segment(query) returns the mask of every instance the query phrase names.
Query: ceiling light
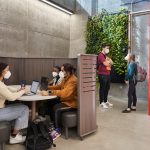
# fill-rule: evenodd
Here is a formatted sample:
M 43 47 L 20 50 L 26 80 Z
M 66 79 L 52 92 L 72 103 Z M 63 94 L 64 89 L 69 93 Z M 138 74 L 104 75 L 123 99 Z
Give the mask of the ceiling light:
M 64 12 L 70 15 L 74 14 L 73 13 L 73 12 L 67 10 L 51 2 L 47 0 L 39 0 L 51 6 Z

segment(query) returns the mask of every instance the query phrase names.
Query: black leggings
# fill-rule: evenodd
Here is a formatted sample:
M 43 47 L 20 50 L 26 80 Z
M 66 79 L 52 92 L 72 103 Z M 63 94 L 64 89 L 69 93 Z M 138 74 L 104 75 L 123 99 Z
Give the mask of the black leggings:
M 49 115 L 51 119 L 51 122 L 52 120 L 55 124 L 55 126 L 56 128 L 61 126 L 61 113 L 65 111 L 74 110 L 74 109 L 61 102 L 59 98 L 54 99 L 50 100 L 49 100 L 44 103 L 44 105 L 39 108 L 39 115 L 43 116 L 44 117 L 46 116 L 44 115 Z M 62 108 L 64 109 L 61 109 Z
M 42 105 L 39 107 L 39 112 L 38 110 L 39 115 L 43 116 L 44 117 L 46 116 L 44 115 L 49 115 L 52 121 L 54 121 L 54 114 L 53 107 L 57 104 L 61 103 L 60 99 L 58 98 L 54 98 L 56 99 L 51 99 L 47 101 L 44 101 Z
M 131 108 L 132 103 L 134 104 L 132 105 L 136 107 L 137 100 L 136 93 L 136 83 L 135 85 L 134 81 L 130 80 L 132 81 L 129 81 L 129 85 L 128 94 L 128 108 Z

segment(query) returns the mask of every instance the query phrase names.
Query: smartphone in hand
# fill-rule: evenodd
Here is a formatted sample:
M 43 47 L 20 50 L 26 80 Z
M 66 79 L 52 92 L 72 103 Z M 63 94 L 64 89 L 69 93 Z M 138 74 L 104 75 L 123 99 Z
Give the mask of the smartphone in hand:
M 21 86 L 21 88 L 25 88 L 26 84 L 26 80 L 21 80 L 20 84 Z

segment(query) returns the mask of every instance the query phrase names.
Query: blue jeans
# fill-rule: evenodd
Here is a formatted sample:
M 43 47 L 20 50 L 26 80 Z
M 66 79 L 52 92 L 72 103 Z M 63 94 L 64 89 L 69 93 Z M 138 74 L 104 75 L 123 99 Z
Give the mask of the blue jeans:
M 11 121 L 15 120 L 15 124 L 14 128 L 19 130 L 20 129 L 26 128 L 28 127 L 29 111 L 28 107 L 26 105 L 20 104 L 14 104 L 10 105 L 6 105 L 6 107 L 2 108 L 0 108 L 0 121 Z

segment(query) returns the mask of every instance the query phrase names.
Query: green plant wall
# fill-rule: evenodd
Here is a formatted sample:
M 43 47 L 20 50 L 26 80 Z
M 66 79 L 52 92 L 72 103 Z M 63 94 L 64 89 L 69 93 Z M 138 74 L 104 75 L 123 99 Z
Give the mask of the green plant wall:
M 127 53 L 128 49 L 128 15 L 124 10 L 117 14 L 110 14 L 105 10 L 104 10 L 98 15 L 94 16 L 88 20 L 87 24 L 86 37 L 87 46 L 86 49 L 86 53 L 91 54 L 97 54 L 101 51 L 101 47 L 102 43 L 108 43 L 112 46 L 111 47 L 109 55 L 112 59 L 114 63 L 113 65 L 117 73 L 120 75 L 124 74 L 126 70 L 127 64 L 124 58 Z

